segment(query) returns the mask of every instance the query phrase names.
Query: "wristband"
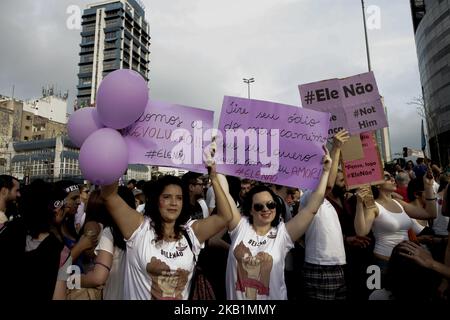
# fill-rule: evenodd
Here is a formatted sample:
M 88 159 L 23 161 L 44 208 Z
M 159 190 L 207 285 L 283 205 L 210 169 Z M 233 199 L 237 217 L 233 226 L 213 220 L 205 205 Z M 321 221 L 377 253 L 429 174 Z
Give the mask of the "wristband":
M 427 198 L 424 200 L 431 201 L 435 201 L 438 199 L 436 198 Z

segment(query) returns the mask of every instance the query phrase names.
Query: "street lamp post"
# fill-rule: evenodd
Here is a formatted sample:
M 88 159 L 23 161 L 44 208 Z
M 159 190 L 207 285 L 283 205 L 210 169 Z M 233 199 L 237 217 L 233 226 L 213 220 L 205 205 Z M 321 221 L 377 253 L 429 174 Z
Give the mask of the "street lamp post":
M 256 80 L 252 77 L 253 78 L 243 78 L 244 84 L 245 82 L 248 86 L 248 99 L 250 99 L 250 83 L 256 82 L 254 81 Z
M 361 0 L 362 9 L 363 17 L 364 30 L 365 36 L 366 50 L 367 56 L 368 70 L 371 71 L 371 64 L 370 57 L 369 46 L 367 30 L 366 22 L 365 7 L 364 0 Z

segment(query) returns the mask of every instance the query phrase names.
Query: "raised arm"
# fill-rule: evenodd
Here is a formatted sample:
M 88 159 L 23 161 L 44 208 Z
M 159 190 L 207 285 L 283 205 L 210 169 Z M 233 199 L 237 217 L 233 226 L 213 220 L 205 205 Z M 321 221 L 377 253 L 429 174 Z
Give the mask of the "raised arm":
M 436 203 L 437 199 L 433 189 L 433 178 L 428 177 L 425 174 L 423 178 L 424 183 L 425 201 L 425 208 L 418 207 L 405 202 L 400 200 L 399 201 L 404 208 L 406 213 L 412 218 L 425 220 L 428 219 L 433 219 L 437 217 L 437 212 Z
M 202 243 L 226 227 L 230 222 L 232 218 L 232 209 L 225 193 L 219 181 L 218 174 L 216 173 L 215 164 L 212 164 L 211 169 L 210 176 L 216 199 L 217 214 L 208 217 L 208 218 L 195 221 L 192 226 L 194 232 L 200 243 Z
M 354 225 L 357 236 L 366 236 L 371 230 L 374 221 L 378 214 L 378 209 L 375 205 L 375 207 L 368 208 L 364 205 L 364 201 L 367 197 L 371 197 L 371 193 L 370 186 L 358 189 L 356 193 L 357 199 L 355 220 L 354 221 Z
M 331 190 L 334 187 L 337 175 L 338 168 L 339 164 L 339 159 L 341 151 L 343 144 L 349 140 L 350 136 L 347 130 L 343 129 L 336 134 L 333 138 L 333 146 L 330 154 L 332 161 L 332 163 L 328 179 L 327 186 L 327 191 Z
M 111 269 L 113 260 L 113 256 L 111 253 L 104 250 L 99 250 L 97 256 L 95 260 L 95 265 L 94 269 L 86 274 L 81 275 L 81 287 L 86 288 L 98 287 L 99 286 L 105 284 L 109 276 L 109 273 Z
M 105 203 L 107 209 L 118 226 L 121 232 L 125 239 L 129 239 L 137 228 L 141 225 L 144 219 L 142 215 L 135 210 L 128 206 L 124 200 L 117 194 L 118 185 L 117 183 L 110 185 L 106 186 L 102 186 L 101 191 L 101 195 Z
M 315 213 L 316 213 L 323 202 L 324 198 L 330 171 L 332 165 L 332 161 L 330 157 L 329 153 L 325 146 L 323 147 L 325 154 L 322 161 L 323 165 L 323 168 L 321 177 L 318 186 L 310 196 L 308 202 L 305 207 L 301 208 L 295 216 L 290 220 L 286 224 L 286 228 L 289 235 L 293 241 L 298 240 L 306 231 L 314 217 Z

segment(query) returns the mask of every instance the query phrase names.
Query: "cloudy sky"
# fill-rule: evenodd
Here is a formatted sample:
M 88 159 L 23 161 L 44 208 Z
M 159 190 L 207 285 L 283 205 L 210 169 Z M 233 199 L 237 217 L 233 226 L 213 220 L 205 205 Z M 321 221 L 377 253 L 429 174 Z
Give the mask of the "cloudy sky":
M 215 110 L 217 120 L 224 95 L 247 97 L 247 86 L 241 78 L 255 77 L 256 82 L 251 85 L 251 98 L 295 105 L 301 105 L 297 85 L 325 79 L 346 77 L 367 71 L 367 64 L 362 19 L 361 1 L 355 0 L 144 0 L 147 20 L 150 24 L 151 43 L 150 92 L 153 99 Z M 86 4 L 99 1 L 71 0 L 1 0 L 0 10 L 3 14 L 0 20 L 0 71 L 0 94 L 10 96 L 14 84 L 16 97 L 23 100 L 40 95 L 42 85 L 54 84 L 63 91 L 69 89 L 71 103 L 76 93 L 80 30 L 67 28 L 67 21 L 70 17 L 67 8 L 73 4 L 85 9 Z M 379 29 L 368 30 L 372 64 L 380 92 L 387 104 L 393 153 L 400 152 L 403 146 L 420 147 L 420 119 L 414 107 L 406 104 L 420 94 L 420 82 L 410 9 L 408 0 L 366 0 L 366 7 L 379 8 Z M 377 23 L 376 11 L 370 11 L 366 17 Z

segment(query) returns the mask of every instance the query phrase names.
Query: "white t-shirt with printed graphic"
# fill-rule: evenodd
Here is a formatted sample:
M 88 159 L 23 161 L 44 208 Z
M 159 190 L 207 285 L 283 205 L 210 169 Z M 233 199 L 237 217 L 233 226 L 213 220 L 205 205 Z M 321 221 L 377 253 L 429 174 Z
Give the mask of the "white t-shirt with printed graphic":
M 288 251 L 293 248 L 294 244 L 286 230 L 285 224 L 282 222 L 276 227 L 272 227 L 266 235 L 262 236 L 258 235 L 249 222 L 247 217 L 242 217 L 235 229 L 229 232 L 231 239 L 231 244 L 228 256 L 226 276 L 227 300 L 283 300 L 287 299 L 287 293 L 284 276 L 285 258 Z
M 156 234 L 151 224 L 151 220 L 146 216 L 144 221 L 127 242 L 126 265 L 124 284 L 124 299 L 129 300 L 149 300 L 153 299 L 170 300 L 188 299 L 194 264 L 193 252 L 198 255 L 202 247 L 194 233 L 191 227 L 194 220 L 189 221 L 186 226 L 186 230 L 192 242 L 192 251 L 190 250 L 189 245 L 184 236 L 179 240 L 170 242 L 164 241 L 156 242 Z

